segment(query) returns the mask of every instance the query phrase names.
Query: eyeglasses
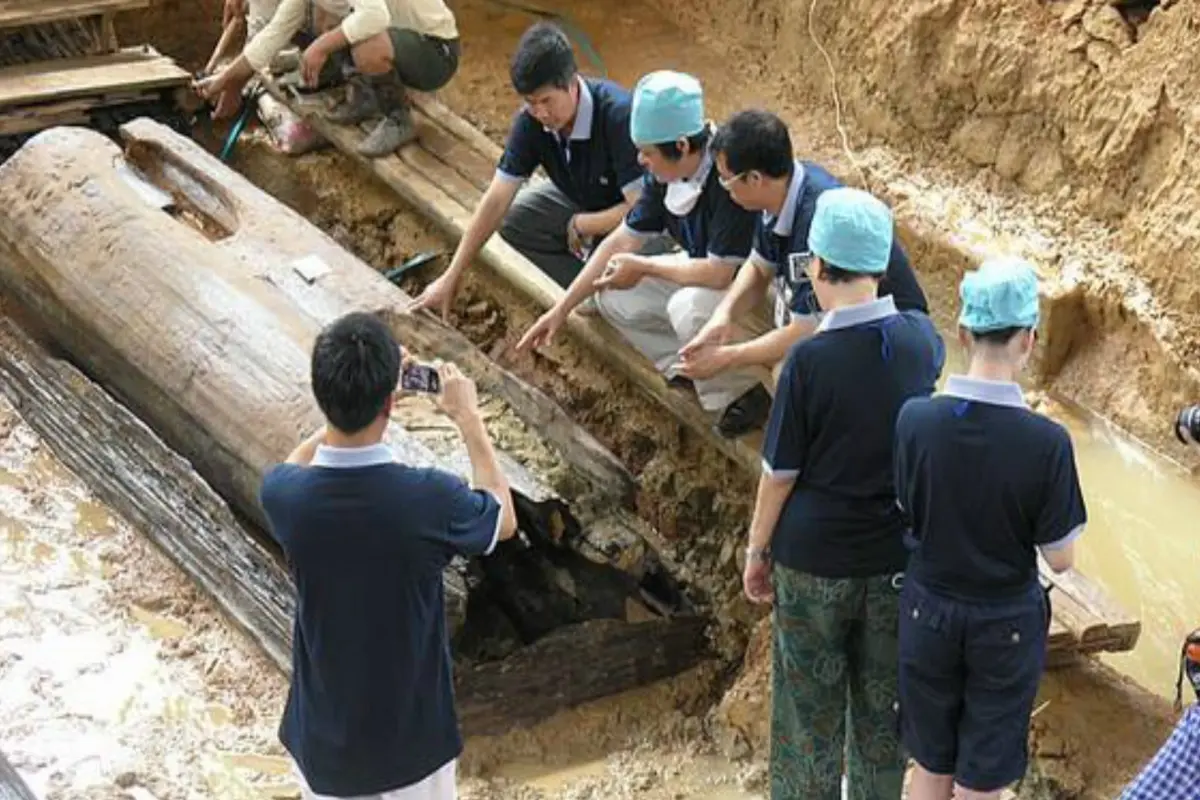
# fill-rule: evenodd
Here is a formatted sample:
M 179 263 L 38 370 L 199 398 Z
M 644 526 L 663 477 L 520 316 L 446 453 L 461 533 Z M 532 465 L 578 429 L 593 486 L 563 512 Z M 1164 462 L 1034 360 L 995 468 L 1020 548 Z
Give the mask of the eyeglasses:
M 728 179 L 721 177 L 718 173 L 718 179 L 720 186 L 728 192 L 733 184 L 745 178 L 749 171 L 744 171 L 732 176 Z

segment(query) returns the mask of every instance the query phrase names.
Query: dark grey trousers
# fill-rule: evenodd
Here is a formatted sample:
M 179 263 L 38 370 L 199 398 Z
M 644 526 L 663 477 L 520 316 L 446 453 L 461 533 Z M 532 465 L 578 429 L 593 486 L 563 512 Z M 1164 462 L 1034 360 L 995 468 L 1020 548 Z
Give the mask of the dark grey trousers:
M 582 210 L 548 179 L 524 185 L 517 195 L 502 224 L 500 235 L 509 244 L 524 255 L 563 288 L 567 288 L 582 269 L 583 262 L 569 251 L 567 239 L 567 227 L 572 216 Z M 648 238 L 639 252 L 644 255 L 655 255 L 669 252 L 677 247 L 671 237 L 663 235 Z

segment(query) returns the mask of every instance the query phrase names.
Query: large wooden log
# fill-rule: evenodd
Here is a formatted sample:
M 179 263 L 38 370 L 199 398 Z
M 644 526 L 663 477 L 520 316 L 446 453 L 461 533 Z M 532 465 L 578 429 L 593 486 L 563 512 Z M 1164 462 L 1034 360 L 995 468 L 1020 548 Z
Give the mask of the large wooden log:
M 128 140 L 128 164 L 175 197 L 167 212 L 148 202 L 122 169 L 122 152 L 106 138 L 79 128 L 50 129 L 33 138 L 0 169 L 0 199 L 10 211 L 0 221 L 0 281 L 87 373 L 95 376 L 190 461 L 215 488 L 258 524 L 265 523 L 255 497 L 263 468 L 286 453 L 301 436 L 322 422 L 308 387 L 308 352 L 319 326 L 350 309 L 402 315 L 410 299 L 319 230 L 186 139 L 149 120 L 138 120 L 122 129 Z M 488 384 L 524 418 L 559 421 L 543 432 L 550 444 L 602 494 L 627 497 L 633 482 L 620 463 L 577 426 L 563 424 L 563 413 L 545 396 L 491 370 Z M 446 437 L 405 430 L 401 418 L 388 437 L 411 463 L 450 463 L 467 468 L 464 449 L 435 454 L 425 442 L 441 447 Z M 548 495 L 549 488 L 502 454 L 516 488 L 536 498 Z M 304 260 L 326 272 L 310 281 L 312 272 L 297 267 Z
M 280 670 L 290 672 L 291 620 L 295 612 L 294 588 L 281 562 L 252 538 L 221 498 L 148 427 L 69 363 L 50 357 L 9 319 L 0 318 L 0 388 L 66 467 L 85 480 L 97 496 L 143 533 L 209 594 L 229 617 L 257 643 Z M 566 625 L 545 636 L 541 629 L 532 648 L 508 648 L 493 663 L 463 664 L 456 674 L 457 701 L 467 734 L 494 734 L 543 719 L 556 711 L 677 673 L 695 664 L 708 654 L 700 618 L 681 617 L 630 624 L 615 618 Z M 617 569 L 598 577 L 577 565 L 567 574 L 574 583 L 569 601 L 540 616 L 545 622 L 573 622 L 560 611 L 590 603 L 589 588 L 600 604 L 619 602 L 623 589 Z M 554 592 L 545 582 L 546 566 L 553 570 L 554 551 L 546 565 L 535 565 L 529 551 L 514 547 L 494 560 L 495 569 L 521 570 L 525 581 L 541 587 L 538 603 L 553 604 Z M 448 570 L 448 613 L 457 627 L 466 615 L 466 591 L 460 575 Z M 27 795 L 12 794 L 0 763 L 0 800 L 26 800 Z M 596 610 L 614 618 L 616 608 Z M 499 580 L 496 591 L 512 590 Z
M 0 752 L 0 800 L 38 800 L 13 767 L 3 752 Z

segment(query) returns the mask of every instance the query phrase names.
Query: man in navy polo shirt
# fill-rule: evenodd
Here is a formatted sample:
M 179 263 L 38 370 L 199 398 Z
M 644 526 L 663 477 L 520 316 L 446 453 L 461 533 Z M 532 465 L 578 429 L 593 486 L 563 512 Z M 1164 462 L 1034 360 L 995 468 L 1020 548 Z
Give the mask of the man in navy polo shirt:
M 477 408 L 474 385 L 451 365 L 441 367 L 440 406 L 461 431 L 472 466 L 474 490 L 454 474 L 396 463 L 391 448 L 383 443 L 403 355 L 384 324 L 368 314 L 352 313 L 333 322 L 318 335 L 312 353 L 312 391 L 328 423 L 264 476 L 260 497 L 272 534 L 286 555 L 297 590 L 292 679 L 279 735 L 301 773 L 303 796 L 309 800 L 356 798 L 360 800 L 454 800 L 456 761 L 463 746 L 454 710 L 442 572 L 454 555 L 484 555 L 515 533 L 516 521 L 507 481 L 501 471 Z
M 712 147 L 721 182 L 735 202 L 752 211 L 760 212 L 748 267 L 740 270 L 737 279 L 702 331 L 683 350 L 683 374 L 697 379 L 751 366 L 776 367 L 793 344 L 816 331 L 822 308 L 801 266 L 808 258 L 808 235 L 819 195 L 842 184 L 818 164 L 795 160 L 787 127 L 777 116 L 767 111 L 751 110 L 736 113 L 717 131 Z M 893 241 L 886 272 L 879 284 L 879 296 L 891 295 L 898 309 L 928 312 L 928 303 L 900 242 Z M 774 329 L 754 338 L 739 342 L 734 323 L 765 299 L 772 284 L 774 288 Z
M 467 227 L 447 271 L 424 290 L 418 306 L 440 309 L 446 319 L 462 274 L 503 220 L 502 237 L 562 287 L 569 286 L 582 267 L 585 248 L 617 227 L 640 192 L 642 172 L 629 132 L 630 94 L 612 81 L 580 77 L 570 42 L 559 28 L 541 21 L 525 32 L 511 63 L 511 82 L 526 103 L 515 117 L 496 173 Z M 540 165 L 550 180 L 525 185 Z
M 944 345 L 928 317 L 920 311 L 898 311 L 891 295 L 878 298 L 878 284 L 886 270 L 894 236 L 892 214 L 881 201 L 860 190 L 839 187 L 820 194 L 808 238 L 813 257 L 805 269 L 825 314 L 815 334 L 792 347 L 783 365 L 763 447 L 764 472 L 759 485 L 744 573 L 744 590 L 752 602 L 774 602 L 770 774 L 772 799 L 838 800 L 845 762 L 849 796 L 900 800 L 905 766 L 897 735 L 898 596 L 906 559 L 902 518 L 895 501 L 892 470 L 893 431 L 897 412 L 908 398 L 932 394 L 944 360 Z
M 917 765 L 909 791 L 911 800 L 949 800 L 953 797 L 999 798 L 1003 789 L 1026 775 L 1028 726 L 1045 661 L 1050 612 L 1038 576 L 1038 551 L 1055 571 L 1067 570 L 1073 562 L 1073 544 L 1086 525 L 1086 510 L 1067 429 L 1027 408 L 1016 377 L 1032 352 L 1039 315 L 1037 276 L 1031 264 L 1012 258 L 989 260 L 961 282 L 960 338 L 971 356 L 967 374 L 949 376 L 943 395 L 910 400 L 901 410 L 896 425 L 895 480 L 898 499 L 911 523 L 911 554 L 900 608 L 900 689 L 903 742 Z
M 599 245 L 562 300 L 540 318 L 518 346 L 537 347 L 547 344 L 575 307 L 593 295 L 600 314 L 667 376 L 673 379 L 681 347 L 701 330 L 733 281 L 738 268 L 750 253 L 756 215 L 734 203 L 719 181 L 709 148 L 713 128 L 704 117 L 702 86 L 692 75 L 662 70 L 645 75 L 634 89 L 630 134 L 648 171 L 639 199 L 622 224 Z M 717 429 L 725 437 L 737 437 L 763 425 L 770 407 L 770 394 L 752 373 L 733 370 L 713 378 L 694 382 L 702 408 L 718 414 Z M 666 233 L 684 249 L 680 255 L 647 255 L 637 253 L 645 241 Z

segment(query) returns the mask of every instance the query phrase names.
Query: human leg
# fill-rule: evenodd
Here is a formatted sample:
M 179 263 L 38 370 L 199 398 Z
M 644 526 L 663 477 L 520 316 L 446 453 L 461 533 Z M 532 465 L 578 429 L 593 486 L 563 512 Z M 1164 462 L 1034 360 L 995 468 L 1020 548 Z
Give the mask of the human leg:
M 594 297 L 597 310 L 602 318 L 620 333 L 622 337 L 655 364 L 659 371 L 665 373 L 676 362 L 679 346 L 668 312 L 671 297 L 680 290 L 677 284 L 655 278 L 646 278 L 629 290 L 608 289 L 598 292 Z
M 1047 634 L 1043 593 L 1039 586 L 1033 586 L 1023 598 L 1003 603 L 971 604 L 967 606 L 967 625 L 964 643 L 965 676 L 962 712 L 959 725 L 959 746 L 954 773 L 957 793 L 964 797 L 986 796 L 990 792 L 997 792 L 1024 777 L 1028 763 L 1028 730 L 1033 707 L 1044 668 Z
M 848 671 L 850 725 L 847 770 L 851 798 L 866 800 L 899 800 L 902 792 L 905 762 L 900 746 L 898 718 L 899 607 L 900 575 L 885 575 L 855 580 L 855 616 L 849 650 Z
M 518 193 L 501 226 L 500 236 L 563 288 L 567 288 L 582 268 L 582 262 L 570 252 L 567 240 L 567 228 L 571 217 L 580 210 L 552 181 L 544 180 L 526 184 Z
M 774 589 L 771 720 L 769 769 L 772 800 L 841 800 L 846 714 L 846 666 L 845 644 L 849 626 L 849 604 L 852 599 L 853 582 L 819 578 L 775 564 L 772 577 Z
M 380 113 L 384 117 L 358 149 L 361 154 L 371 158 L 389 154 L 415 138 L 416 133 L 407 90 L 433 91 L 445 85 L 457 71 L 460 51 L 458 42 L 429 37 L 407 29 L 391 28 L 387 31 L 355 45 L 351 52 L 359 77 L 353 82 L 345 103 L 330 114 L 330 119 L 340 124 L 357 124 Z
M 958 744 L 958 726 L 963 702 L 964 666 L 961 654 L 963 626 L 957 603 L 928 591 L 910 579 L 900 594 L 898 614 L 898 690 L 902 744 L 917 764 L 909 790 L 909 800 L 947 800 L 951 797 Z
M 671 296 L 667 308 L 669 319 L 676 336 L 677 344 L 676 351 L 695 337 L 709 320 L 724 296 L 725 292 L 702 287 L 681 287 Z M 710 411 L 723 409 L 760 383 L 757 377 L 745 371 L 731 370 L 709 379 L 695 381 L 695 387 L 702 407 Z

